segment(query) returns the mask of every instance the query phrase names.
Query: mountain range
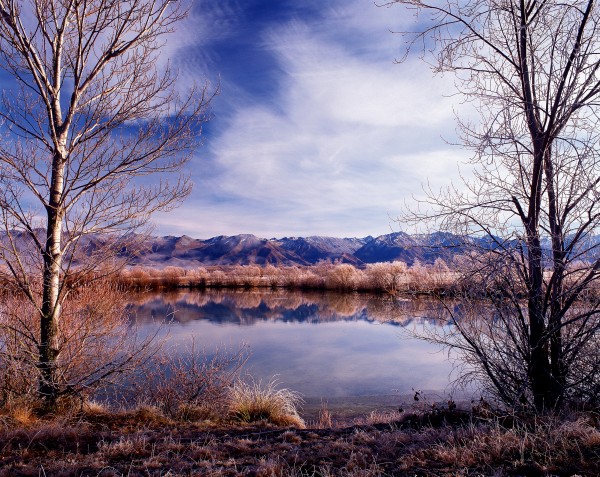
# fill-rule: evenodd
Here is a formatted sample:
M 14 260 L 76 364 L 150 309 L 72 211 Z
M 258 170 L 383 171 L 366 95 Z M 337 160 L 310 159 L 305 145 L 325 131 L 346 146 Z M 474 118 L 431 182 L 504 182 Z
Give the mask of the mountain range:
M 376 237 L 350 238 L 341 238 L 322 236 L 271 238 L 267 239 L 248 234 L 232 236 L 219 236 L 204 240 L 183 236 L 147 237 L 142 251 L 132 258 L 133 264 L 153 267 L 178 266 L 187 268 L 199 266 L 238 265 L 312 265 L 322 261 L 334 261 L 356 265 L 399 260 L 411 264 L 416 260 L 431 264 L 437 257 L 448 258 L 453 254 L 452 245 L 460 241 L 459 237 L 438 233 L 425 236 L 417 242 L 415 238 L 403 232 L 397 232 Z
M 371 263 L 402 261 L 410 265 L 417 261 L 429 265 L 439 258 L 449 261 L 456 255 L 465 253 L 468 249 L 482 251 L 495 249 L 502 240 L 492 237 L 472 237 L 440 232 L 412 236 L 403 232 L 396 232 L 375 237 L 369 236 L 361 238 L 341 238 L 324 236 L 290 237 L 265 239 L 249 234 L 230 236 L 219 236 L 204 240 L 183 236 L 169 236 L 129 235 L 123 239 L 112 239 L 108 236 L 92 234 L 82 237 L 79 241 L 79 253 L 74 262 L 93 255 L 102 261 L 103 250 L 112 249 L 134 265 L 162 268 L 169 266 L 192 268 L 203 266 L 255 265 L 300 266 L 313 265 L 323 261 L 346 263 L 361 266 Z M 596 261 L 600 253 L 600 234 L 578 239 L 578 244 L 569 251 L 570 260 Z M 33 245 L 23 232 L 13 232 L 12 239 L 19 249 Z M 552 249 L 550 240 L 545 236 L 542 240 L 542 252 L 551 263 Z M 515 239 L 508 239 L 503 242 L 503 247 L 518 247 Z M 6 241 L 5 234 L 0 233 L 0 242 Z

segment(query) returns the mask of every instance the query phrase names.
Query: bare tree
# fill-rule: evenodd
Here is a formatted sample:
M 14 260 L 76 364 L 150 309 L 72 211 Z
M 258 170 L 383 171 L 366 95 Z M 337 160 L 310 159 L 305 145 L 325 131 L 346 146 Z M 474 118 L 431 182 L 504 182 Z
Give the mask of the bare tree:
M 3 136 L 0 142 L 0 200 L 3 232 L 0 253 L 9 277 L 34 306 L 39 320 L 39 335 L 27 337 L 35 342 L 38 350 L 39 392 L 51 406 L 65 388 L 56 369 L 60 354 L 60 323 L 63 303 L 77 279 L 72 275 L 81 245 L 90 234 L 102 234 L 123 247 L 117 238 L 146 223 L 152 211 L 168 209 L 181 200 L 190 190 L 189 181 L 179 172 L 195 147 L 210 98 L 205 87 L 196 89 L 182 98 L 175 93 L 175 77 L 168 65 L 160 70 L 157 65 L 164 37 L 186 13 L 180 2 L 165 0 L 0 0 L 0 64 L 13 80 L 3 92 L 0 108 Z M 110 269 L 106 254 L 98 251 L 86 265 L 91 270 L 100 262 Z M 160 181 L 150 185 L 146 176 L 160 173 Z M 77 268 L 78 277 L 83 275 L 81 262 Z M 98 249 L 105 252 L 109 243 Z
M 413 220 L 432 220 L 436 227 L 465 236 L 465 245 L 471 248 L 463 261 L 463 276 L 492 298 L 488 308 L 468 299 L 459 310 L 449 308 L 459 334 L 444 339 L 463 350 L 468 360 L 485 376 L 497 396 L 509 404 L 526 404 L 540 411 L 565 405 L 570 400 L 596 402 L 600 396 L 599 358 L 596 347 L 600 321 L 600 304 L 593 286 L 598 278 L 600 264 L 597 235 L 600 222 L 600 119 L 600 7 L 592 0 L 557 1 L 513 0 L 448 0 L 432 2 L 416 0 L 394 0 L 417 18 L 415 31 L 402 33 L 407 41 L 407 53 L 416 48 L 432 61 L 434 72 L 454 74 L 458 90 L 480 115 L 479 121 L 458 120 L 463 145 L 472 150 L 473 178 L 438 193 L 430 192 L 424 208 L 412 215 Z M 468 318 L 468 314 L 481 314 L 486 308 L 489 320 Z

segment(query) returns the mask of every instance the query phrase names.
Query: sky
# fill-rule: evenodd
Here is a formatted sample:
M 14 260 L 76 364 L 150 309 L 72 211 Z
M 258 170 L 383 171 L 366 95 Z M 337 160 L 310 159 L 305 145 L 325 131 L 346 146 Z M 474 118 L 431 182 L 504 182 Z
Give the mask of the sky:
M 424 188 L 435 191 L 454 184 L 460 192 L 462 177 L 473 178 L 468 151 L 456 146 L 455 112 L 472 124 L 480 118 L 476 103 L 456 94 L 455 77 L 435 75 L 417 48 L 405 56 L 405 38 L 397 32 L 409 30 L 424 31 L 411 11 L 389 0 L 183 0 L 191 9 L 189 16 L 173 26 L 175 31 L 165 37 L 156 65 L 160 76 L 167 64 L 178 73 L 176 87 L 184 99 L 194 84 L 210 84 L 209 91 L 221 91 L 211 103 L 211 120 L 204 127 L 201 146 L 184 169 L 196 187 L 180 207 L 154 216 L 155 233 L 162 235 L 187 235 L 198 238 L 251 233 L 261 237 L 327 235 L 341 237 L 368 237 L 396 231 L 414 232 L 413 227 L 396 219 L 425 196 Z M 0 68 L 0 108 L 14 100 L 17 121 L 38 127 L 37 115 L 47 112 L 40 102 L 24 107 L 31 93 L 26 72 L 20 85 L 6 68 Z M 45 225 L 45 212 L 35 194 L 24 190 L 17 200 L 36 227 Z M 41 39 L 32 10 L 25 7 L 20 20 Z M 17 139 L 19 129 L 0 119 L 0 132 L 4 138 Z M 162 181 L 164 177 L 138 174 L 132 181 L 133 186 Z M 130 139 L 138 124 L 129 121 L 114 136 Z M 66 109 L 72 77 L 65 71 L 65 87 L 60 91 Z M 85 215 L 88 203 L 83 199 L 75 209 Z M 98 50 L 106 46 L 102 35 L 95 45 Z M 46 187 L 45 176 L 31 187 Z M 21 142 L 5 143 L 18 150 Z
M 453 78 L 436 77 L 416 53 L 399 64 L 403 45 L 402 36 L 392 33 L 413 24 L 414 17 L 399 7 L 379 7 L 371 0 L 220 0 L 196 0 L 192 12 L 168 39 L 163 54 L 179 72 L 178 87 L 183 91 L 196 82 L 220 85 L 220 94 L 212 103 L 212 119 L 204 129 L 203 144 L 186 167 L 195 185 L 192 193 L 178 209 L 154 216 L 155 232 L 161 235 L 187 235 L 198 238 L 249 233 L 266 238 L 292 236 L 327 235 L 341 237 L 375 236 L 405 229 L 395 218 L 416 197 L 422 197 L 424 183 L 436 190 L 458 177 L 458 163 L 465 159 L 465 151 L 447 143 L 455 138 Z

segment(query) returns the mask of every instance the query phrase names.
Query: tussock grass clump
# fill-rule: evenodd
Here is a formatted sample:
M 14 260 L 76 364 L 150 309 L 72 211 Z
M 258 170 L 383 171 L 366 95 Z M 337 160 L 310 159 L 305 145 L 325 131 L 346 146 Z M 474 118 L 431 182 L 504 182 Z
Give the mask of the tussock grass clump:
M 4 407 L 1 413 L 6 419 L 7 417 L 9 423 L 22 427 L 29 427 L 35 424 L 38 420 L 35 415 L 34 409 L 31 405 L 20 402 L 15 402 Z
M 233 420 L 246 423 L 264 421 L 281 426 L 293 426 L 301 428 L 305 428 L 305 423 L 298 413 L 297 407 L 302 404 L 302 397 L 297 393 L 285 388 L 277 389 L 277 382 L 273 380 L 269 381 L 264 387 L 260 381 L 245 382 L 238 379 L 231 388 L 228 402 L 229 414 Z
M 107 404 L 91 399 L 86 399 L 83 403 L 81 407 L 82 412 L 86 415 L 105 415 L 110 413 L 111 411 L 107 405 Z

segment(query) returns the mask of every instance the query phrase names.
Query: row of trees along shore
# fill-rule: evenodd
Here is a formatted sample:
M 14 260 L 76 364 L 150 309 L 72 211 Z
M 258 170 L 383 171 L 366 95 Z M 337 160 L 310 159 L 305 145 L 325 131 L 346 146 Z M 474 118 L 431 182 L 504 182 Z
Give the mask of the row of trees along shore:
M 237 265 L 188 268 L 168 266 L 161 269 L 157 268 L 136 266 L 123 270 L 111 279 L 126 289 L 143 290 L 179 288 L 279 288 L 313 290 L 326 290 L 350 292 L 374 292 L 378 293 L 459 297 L 469 296 L 474 299 L 486 299 L 503 293 L 503 288 L 490 281 L 484 270 L 466 275 L 462 265 L 465 260 L 472 260 L 458 255 L 448 264 L 440 257 L 433 264 L 416 261 L 410 265 L 400 261 L 375 263 L 359 267 L 345 263 L 322 262 L 312 266 Z M 593 283 L 586 291 L 588 296 L 597 295 L 599 291 Z M 549 277 L 551 272 L 547 270 L 545 275 Z
M 125 287 L 139 289 L 189 287 L 281 288 L 298 289 L 350 291 L 365 291 L 395 293 L 432 294 L 450 292 L 456 281 L 455 275 L 441 258 L 433 264 L 424 264 L 417 262 L 410 266 L 400 261 L 370 264 L 362 268 L 345 263 L 324 262 L 311 266 L 274 266 L 244 265 L 220 267 L 216 266 L 189 269 L 171 266 L 160 269 L 148 267 L 133 267 L 122 271 L 115 279 Z

